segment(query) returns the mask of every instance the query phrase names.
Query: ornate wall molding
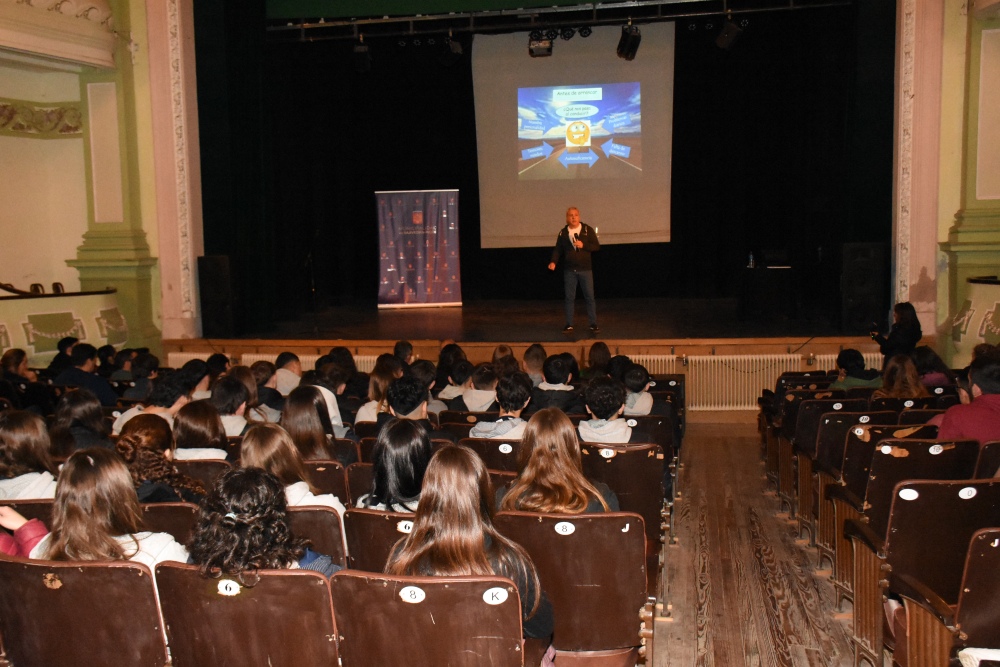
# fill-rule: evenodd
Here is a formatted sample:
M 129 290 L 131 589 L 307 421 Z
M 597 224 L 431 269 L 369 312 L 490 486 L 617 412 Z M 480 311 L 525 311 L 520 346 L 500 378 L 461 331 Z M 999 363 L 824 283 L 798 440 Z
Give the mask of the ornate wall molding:
M 897 7 L 901 17 L 899 33 L 897 85 L 897 133 L 895 217 L 895 241 L 894 256 L 895 269 L 894 302 L 909 301 L 910 283 L 910 242 L 912 230 L 912 181 L 914 114 L 914 76 L 916 40 L 916 0 L 902 0 Z
M 0 5 L 6 4 L 11 5 L 17 4 L 40 11 L 51 12 L 60 16 L 78 19 L 101 27 L 108 32 L 114 32 L 113 14 L 108 0 L 0 0 Z
M 197 315 L 194 284 L 196 279 L 191 240 L 192 224 L 189 202 L 189 178 L 187 162 L 188 138 L 185 110 L 183 52 L 180 9 L 177 0 L 168 0 L 167 4 L 169 61 L 170 65 L 170 97 L 174 144 L 174 171 L 176 190 L 177 231 L 179 247 L 181 312 L 184 317 L 193 318 Z
M 18 100 L 0 98 L 0 135 L 17 136 L 27 136 L 46 139 L 55 138 L 83 138 L 83 125 L 81 103 L 77 102 L 61 103 L 48 105 Z
M 114 50 L 116 38 L 113 13 L 108 0 L 0 0 L 0 46 L 19 51 L 108 68 L 114 67 Z

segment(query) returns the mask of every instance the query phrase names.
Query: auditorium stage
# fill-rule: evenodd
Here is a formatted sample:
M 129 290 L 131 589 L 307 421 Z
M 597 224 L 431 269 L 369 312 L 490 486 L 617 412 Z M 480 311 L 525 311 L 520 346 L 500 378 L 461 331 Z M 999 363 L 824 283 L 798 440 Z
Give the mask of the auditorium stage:
M 737 299 L 598 299 L 599 333 L 593 335 L 588 329 L 583 300 L 577 302 L 575 330 L 572 334 L 562 334 L 564 322 L 562 301 L 481 300 L 466 302 L 462 307 L 377 309 L 374 304 L 359 304 L 325 308 L 292 321 L 280 322 L 273 330 L 246 336 L 253 339 L 446 340 L 473 342 L 503 341 L 515 343 L 584 341 L 589 340 L 627 340 L 822 337 L 841 336 L 834 313 L 801 313 L 796 319 L 775 313 L 740 319 Z

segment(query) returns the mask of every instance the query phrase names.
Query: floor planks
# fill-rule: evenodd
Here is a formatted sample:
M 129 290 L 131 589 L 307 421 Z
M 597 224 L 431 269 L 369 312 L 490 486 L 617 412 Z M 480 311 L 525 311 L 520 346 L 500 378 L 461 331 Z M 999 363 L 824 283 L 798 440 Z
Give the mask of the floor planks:
M 825 573 L 817 573 L 815 551 L 796 539 L 795 526 L 785 515 L 777 515 L 777 497 L 767 492 L 754 423 L 689 423 L 684 441 L 680 486 L 682 493 L 675 511 L 677 543 L 667 548 L 667 601 L 670 605 L 671 621 L 661 624 L 654 652 L 654 667 L 727 667 L 743 665 L 765 667 L 839 667 L 853 663 L 847 622 L 833 618 L 834 590 Z

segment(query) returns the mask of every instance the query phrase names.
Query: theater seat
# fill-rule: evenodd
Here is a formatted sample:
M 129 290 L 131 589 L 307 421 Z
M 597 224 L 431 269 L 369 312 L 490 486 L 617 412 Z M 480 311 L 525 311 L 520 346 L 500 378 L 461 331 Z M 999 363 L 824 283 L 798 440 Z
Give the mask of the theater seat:
M 346 511 L 344 518 L 344 526 L 348 547 L 350 568 L 370 572 L 383 572 L 393 547 L 398 540 L 406 536 L 412 530 L 413 514 L 354 508 Z
M 312 460 L 303 462 L 313 486 L 317 488 L 320 494 L 334 494 L 346 507 L 348 500 L 346 474 L 344 468 L 338 461 L 328 460 Z
M 207 491 L 212 489 L 217 478 L 232 467 L 227 461 L 215 459 L 191 459 L 189 460 L 177 460 L 173 461 L 173 465 L 181 474 L 197 480 L 201 482 Z
M 321 554 L 330 556 L 333 563 L 346 568 L 347 564 L 341 525 L 341 518 L 335 509 L 323 506 L 302 506 L 287 508 L 290 527 L 293 534 L 310 540 L 313 550 Z

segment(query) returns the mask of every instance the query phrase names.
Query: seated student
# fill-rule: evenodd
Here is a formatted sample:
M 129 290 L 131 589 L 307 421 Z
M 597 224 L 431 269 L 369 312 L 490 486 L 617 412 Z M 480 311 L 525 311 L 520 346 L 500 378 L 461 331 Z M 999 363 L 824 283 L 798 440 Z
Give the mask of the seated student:
M 125 462 L 133 481 L 140 502 L 200 502 L 205 492 L 202 482 L 178 473 L 171 463 L 174 457 L 175 445 L 171 430 L 165 421 L 157 415 L 139 415 L 127 423 L 115 444 L 115 449 Z
M 230 370 L 231 366 L 231 360 L 227 355 L 220 353 L 214 353 L 207 358 L 206 363 L 210 379 L 209 386 L 215 385 L 216 380 Z
M 475 367 L 465 359 L 460 359 L 454 363 L 447 379 L 448 384 L 441 389 L 438 394 L 438 399 L 449 404 L 453 399 L 463 394 L 465 390 L 473 387 L 472 380 L 472 376 L 475 371 Z
M 0 500 L 52 499 L 56 492 L 56 469 L 50 457 L 51 444 L 44 420 L 32 412 L 16 410 L 5 410 L 0 413 Z
M 523 370 L 531 378 L 534 388 L 545 381 L 543 367 L 547 356 L 544 348 L 541 344 L 535 343 L 526 348 L 522 358 Z
M 927 346 L 919 346 L 914 349 L 912 357 L 922 384 L 927 387 L 935 387 L 954 386 L 957 379 L 956 375 L 933 349 Z
M 410 342 L 401 340 L 396 342 L 393 350 L 393 354 L 399 361 L 404 372 L 404 373 L 408 372 L 409 366 L 415 359 L 413 352 L 413 347 Z
M 196 528 L 190 542 L 190 562 L 202 567 L 202 575 L 209 577 L 234 576 L 245 586 L 254 586 L 260 569 L 306 569 L 319 572 L 328 577 L 340 569 L 327 555 L 318 554 L 310 549 L 308 540 L 294 536 L 290 529 L 283 485 L 274 475 L 254 466 L 227 470 L 218 478 L 204 501 Z
M 556 407 L 568 414 L 582 414 L 584 409 L 578 392 L 571 384 L 573 377 L 570 366 L 561 355 L 554 355 L 547 358 L 543 366 L 545 381 L 540 384 L 533 390 L 529 412 L 533 412 L 548 407 Z
M 430 439 L 427 430 L 417 421 L 392 418 L 380 431 L 372 452 L 373 466 L 373 483 L 369 492 L 360 496 L 356 503 L 357 507 L 383 511 L 414 512 L 419 504 L 424 475 L 432 454 Z
M 554 408 L 546 408 L 534 414 L 527 424 L 518 455 L 519 475 L 508 490 L 497 488 L 497 503 L 500 510 L 569 514 L 595 513 L 619 510 L 619 503 L 616 495 L 603 482 L 591 482 L 583 475 L 580 446 L 573 424 L 565 414 Z
M 433 397 L 433 392 L 436 382 L 436 370 L 433 363 L 427 360 L 416 360 L 410 367 L 410 374 L 415 377 L 427 386 L 428 396 L 428 402 L 427 409 L 428 413 L 438 414 L 443 411 L 449 409 L 446 403 Z
M 368 374 L 358 371 L 354 358 L 349 349 L 342 346 L 332 347 L 327 356 L 330 363 L 334 363 L 346 372 L 344 396 L 350 398 L 363 399 L 367 397 L 369 386 L 369 378 Z
M 226 375 L 241 382 L 247 390 L 247 404 L 244 415 L 249 423 L 260 423 L 272 421 L 277 422 L 281 414 L 262 405 L 259 396 L 255 376 L 249 367 L 241 365 L 233 365 Z
M 578 428 L 581 441 L 586 442 L 611 443 L 628 443 L 632 441 L 632 430 L 624 419 L 620 419 L 625 407 L 626 391 L 622 383 L 609 377 L 599 377 L 589 382 L 584 395 L 587 411 L 593 419 L 581 421 Z
M 73 348 L 79 340 L 77 337 L 68 336 L 59 340 L 57 344 L 57 353 L 53 358 L 47 368 L 48 375 L 53 378 L 63 371 L 73 366 L 70 355 Z
M 186 391 L 190 396 L 191 400 L 204 400 L 211 397 L 210 384 L 211 379 L 206 362 L 199 359 L 192 359 L 185 363 L 175 374 L 181 379 L 181 383 L 186 387 Z
M 156 356 L 149 353 L 143 353 L 136 356 L 131 363 L 131 374 L 135 385 L 124 392 L 123 399 L 146 401 L 152 392 L 152 383 L 158 377 L 159 360 Z
M 370 377 L 368 396 L 369 401 L 359 408 L 354 423 L 377 421 L 379 415 L 388 411 L 388 406 L 386 398 L 389 385 L 396 379 L 403 375 L 401 364 L 393 355 L 383 354 L 378 357 Z
M 77 451 L 70 457 L 62 469 L 52 512 L 52 532 L 39 542 L 30 553 L 30 558 L 63 561 L 88 561 L 127 560 L 145 565 L 150 568 L 163 561 L 187 562 L 188 551 L 168 533 L 154 533 L 142 530 L 142 511 L 127 467 L 115 453 L 103 448 Z
M 286 350 L 278 355 L 275 362 L 276 370 L 276 389 L 283 396 L 287 396 L 299 383 L 303 372 L 299 357 L 295 354 Z
M 580 384 L 581 377 L 579 364 L 577 359 L 571 352 L 561 352 L 558 356 L 564 360 L 569 371 L 571 379 L 566 381 L 570 384 L 573 383 Z
M 454 368 L 457 363 L 461 361 L 466 361 L 466 355 L 463 349 L 453 341 L 444 341 L 440 350 L 438 362 L 436 366 L 437 373 L 436 386 L 439 392 L 445 390 L 452 384 L 449 378 L 453 373 Z M 444 397 L 438 396 L 441 400 L 446 401 L 458 394 L 455 393 Z
M 0 526 L 10 532 L 0 531 L 0 553 L 19 557 L 27 558 L 36 545 L 48 534 L 48 530 L 39 519 L 28 520 L 10 507 L 0 506 Z
M 499 533 L 492 524 L 493 496 L 489 475 L 481 459 L 467 447 L 445 446 L 434 455 L 427 469 L 420 504 L 416 512 L 412 531 L 394 547 L 385 569 L 385 573 L 397 575 L 447 576 L 498 575 L 509 578 L 517 587 L 522 607 L 524 637 L 547 638 L 552 635 L 554 622 L 551 605 L 542 591 L 534 565 L 524 549 Z
M 841 351 L 838 355 L 836 363 L 839 370 L 838 379 L 829 385 L 829 390 L 844 390 L 856 387 L 867 387 L 878 388 L 882 386 L 882 375 L 878 370 L 865 368 L 864 356 L 858 350 L 849 348 Z
M 639 364 L 633 364 L 625 374 L 624 379 L 624 384 L 628 392 L 626 396 L 624 414 L 628 416 L 635 415 L 657 415 L 666 416 L 672 414 L 669 406 L 664 402 L 655 402 L 652 395 L 648 392 L 651 382 L 650 377 L 645 367 Z
M 521 418 L 521 413 L 529 404 L 533 387 L 529 376 L 521 371 L 501 377 L 497 385 L 496 392 L 500 413 L 500 418 L 496 422 L 479 421 L 470 429 L 469 437 L 476 438 L 495 438 L 520 439 L 524 432 L 526 421 Z
M 246 412 L 249 399 L 249 393 L 245 384 L 236 378 L 222 375 L 212 386 L 212 396 L 209 400 L 218 411 L 226 431 L 227 436 L 242 436 L 249 426 L 249 422 L 246 417 Z
M 301 506 L 320 505 L 334 508 L 342 516 L 345 508 L 340 499 L 332 494 L 318 494 L 317 490 L 312 484 L 298 449 L 286 430 L 275 424 L 256 424 L 249 429 L 242 442 L 241 453 L 241 465 L 245 467 L 259 467 L 274 475 L 285 484 L 286 499 L 289 506 Z
M 970 403 L 951 406 L 944 414 L 941 420 L 937 439 L 945 440 L 968 439 L 976 440 L 981 444 L 995 440 L 1000 440 L 1000 357 L 995 353 L 977 356 L 969 367 L 969 377 L 972 399 Z
M 333 458 L 329 446 L 332 438 L 337 437 L 335 428 L 330 419 L 329 406 L 319 386 L 301 385 L 292 391 L 286 399 L 281 421 L 281 425 L 288 433 L 303 460 L 327 460 Z M 356 462 L 356 456 L 345 454 L 337 458 L 345 467 L 351 463 Z
M 114 367 L 111 373 L 108 377 L 109 381 L 122 382 L 128 382 L 133 380 L 132 367 L 133 358 L 138 355 L 131 348 L 123 348 L 114 355 Z
M 909 355 L 903 354 L 897 354 L 887 360 L 884 371 L 882 387 L 873 391 L 872 398 L 918 398 L 930 396 L 928 390 L 921 381 L 914 363 Z
M 70 358 L 70 367 L 63 370 L 54 378 L 54 384 L 85 388 L 94 393 L 104 406 L 113 406 L 117 404 L 118 397 L 111 387 L 108 381 L 95 373 L 97 354 L 96 348 L 92 345 L 85 343 L 78 343 L 73 346 Z
M 303 374 L 300 386 L 312 386 L 319 390 L 326 405 L 330 422 L 333 428 L 332 437 L 356 439 L 356 437 L 349 427 L 345 426 L 340 411 L 339 404 L 336 394 L 341 388 L 340 380 L 335 366 L 326 363 L 327 374 L 316 371 L 309 371 Z
M 176 460 L 227 460 L 227 438 L 224 426 L 217 410 L 208 400 L 191 401 L 179 409 L 173 421 L 173 434 L 176 448 L 172 457 Z
M 509 345 L 501 344 L 496 347 L 493 353 L 492 360 L 492 367 L 498 378 L 521 370 L 520 365 L 514 356 L 513 351 Z
M 189 389 L 182 374 L 174 373 L 160 378 L 154 382 L 152 391 L 146 404 L 133 407 L 123 413 L 115 420 L 112 430 L 113 434 L 119 434 L 129 420 L 140 414 L 154 414 L 160 417 L 172 426 L 174 417 L 180 409 L 189 402 L 188 393 Z
M 57 404 L 54 419 L 49 430 L 52 446 L 51 452 L 58 457 L 65 457 L 77 450 L 98 447 L 113 449 L 109 436 L 110 430 L 104 416 L 100 402 L 88 389 L 65 392 Z
M 454 398 L 449 402 L 449 409 L 454 411 L 483 412 L 494 411 L 498 409 L 496 398 L 496 389 L 498 378 L 491 364 L 480 364 L 475 370 L 469 380 L 472 386 L 466 387 L 461 395 Z
M 17 348 L 13 348 L 5 351 L 0 359 L 0 368 L 2 368 L 2 379 L 6 380 L 15 384 L 21 384 L 37 382 L 38 378 L 37 374 L 29 368 L 28 354 L 22 349 Z
M 261 360 L 251 364 L 250 369 L 257 387 L 258 397 L 261 407 L 273 411 L 267 421 L 274 422 L 280 421 L 280 413 L 284 406 L 284 397 L 277 389 L 276 365 L 270 362 Z
M 434 429 L 427 416 L 427 387 L 417 378 L 410 376 L 404 376 L 395 380 L 389 387 L 387 394 L 388 413 L 381 413 L 378 418 L 377 424 L 382 427 L 393 418 L 399 418 L 417 421 L 425 428 L 430 438 L 457 441 L 451 433 Z
M 582 374 L 583 379 L 589 380 L 599 376 L 607 374 L 607 364 L 610 362 L 611 356 L 610 350 L 606 343 L 599 341 L 592 344 L 588 352 L 587 367 Z

